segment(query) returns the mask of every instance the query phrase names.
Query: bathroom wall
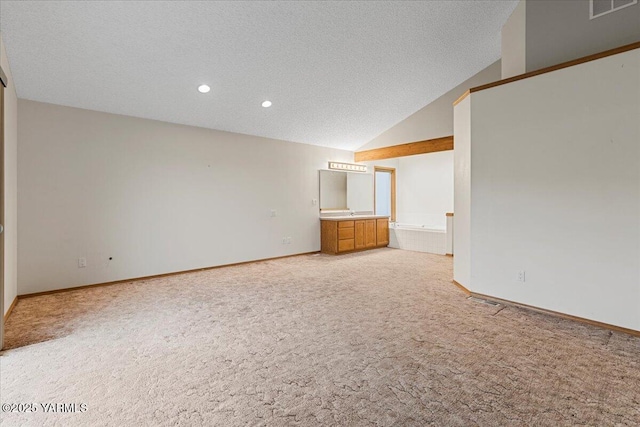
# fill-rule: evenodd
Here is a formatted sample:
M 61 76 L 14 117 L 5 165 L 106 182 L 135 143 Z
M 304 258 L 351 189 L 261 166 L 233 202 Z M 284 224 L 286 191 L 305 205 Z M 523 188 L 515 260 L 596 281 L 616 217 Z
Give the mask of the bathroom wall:
M 454 180 L 453 165 L 453 150 L 392 159 L 364 162 L 372 173 L 375 166 L 392 167 L 396 169 L 396 221 L 428 228 L 446 230 L 446 213 L 453 211 Z
M 446 230 L 446 212 L 453 212 L 453 199 L 454 193 L 453 182 L 454 178 L 453 169 L 453 150 L 412 156 L 398 158 L 397 209 L 399 222 L 417 225 L 435 229 Z

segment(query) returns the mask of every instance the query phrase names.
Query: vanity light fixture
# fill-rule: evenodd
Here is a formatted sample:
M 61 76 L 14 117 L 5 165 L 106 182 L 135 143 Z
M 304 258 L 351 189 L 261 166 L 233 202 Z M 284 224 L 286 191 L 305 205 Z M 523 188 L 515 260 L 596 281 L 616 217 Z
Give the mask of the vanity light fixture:
M 199 92 L 205 94 L 203 93 L 208 93 L 210 91 L 210 87 L 207 85 L 203 84 L 199 86 L 198 89 Z
M 261 105 L 263 106 L 261 107 L 267 108 L 271 106 L 272 104 L 272 102 L 268 100 L 263 101 Z
M 338 162 L 329 162 L 329 169 L 346 171 L 355 172 L 367 172 L 367 166 L 365 165 L 354 164 Z

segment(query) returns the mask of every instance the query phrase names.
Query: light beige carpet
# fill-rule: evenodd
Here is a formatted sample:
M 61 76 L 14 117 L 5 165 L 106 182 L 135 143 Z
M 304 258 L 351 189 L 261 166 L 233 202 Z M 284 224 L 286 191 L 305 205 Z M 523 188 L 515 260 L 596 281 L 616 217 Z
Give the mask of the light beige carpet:
M 447 257 L 389 249 L 339 256 L 305 256 L 21 300 L 7 323 L 7 350 L 0 359 L 1 403 L 85 403 L 87 411 L 75 413 L 2 413 L 2 426 L 153 426 L 335 425 L 340 426 L 493 426 L 640 425 L 640 339 L 517 308 L 493 307 L 468 300 L 452 283 L 452 260 Z

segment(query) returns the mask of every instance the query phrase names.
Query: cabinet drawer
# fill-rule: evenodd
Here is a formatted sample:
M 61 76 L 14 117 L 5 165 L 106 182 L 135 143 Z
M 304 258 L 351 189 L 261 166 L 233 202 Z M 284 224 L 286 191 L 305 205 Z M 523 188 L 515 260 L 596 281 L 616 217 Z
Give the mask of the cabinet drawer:
M 343 240 L 339 240 L 338 243 L 338 252 L 348 251 L 353 250 L 355 246 L 354 247 L 355 242 L 354 239 L 347 239 Z
M 354 237 L 354 228 L 339 228 L 338 231 L 338 239 L 353 239 Z
M 354 227 L 354 221 L 342 221 L 338 222 L 338 228 L 350 228 Z

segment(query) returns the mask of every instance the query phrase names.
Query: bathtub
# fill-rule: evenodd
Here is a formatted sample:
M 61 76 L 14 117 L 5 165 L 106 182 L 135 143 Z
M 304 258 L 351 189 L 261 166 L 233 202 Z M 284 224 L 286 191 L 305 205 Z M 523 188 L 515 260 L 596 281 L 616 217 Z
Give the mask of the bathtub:
M 445 255 L 447 251 L 447 233 L 446 229 L 431 228 L 420 225 L 391 222 L 389 226 L 389 247 L 407 250 Z

